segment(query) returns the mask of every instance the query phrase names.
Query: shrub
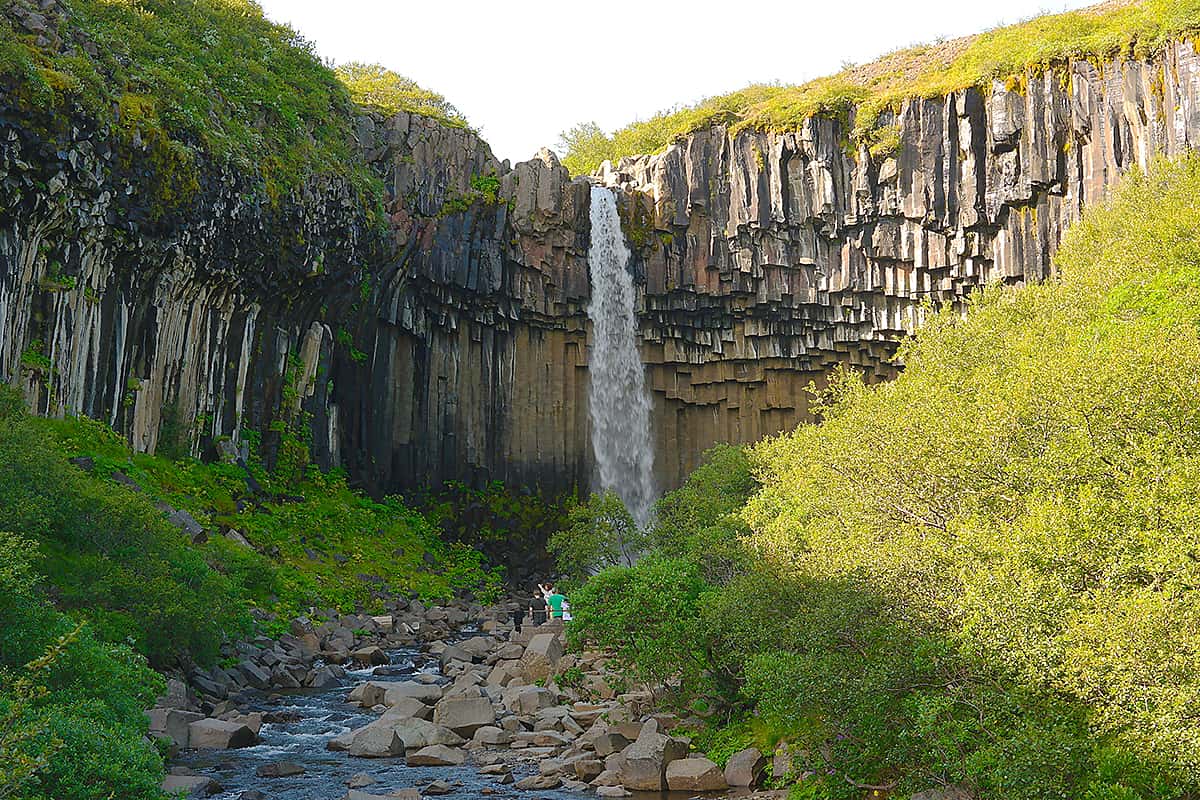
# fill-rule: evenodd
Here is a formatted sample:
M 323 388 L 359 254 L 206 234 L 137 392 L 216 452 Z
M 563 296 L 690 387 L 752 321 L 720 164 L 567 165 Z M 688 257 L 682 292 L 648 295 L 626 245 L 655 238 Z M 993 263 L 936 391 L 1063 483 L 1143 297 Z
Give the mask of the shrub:
M 163 689 L 163 680 L 148 668 L 144 659 L 124 646 L 100 643 L 88 628 L 51 609 L 40 596 L 30 557 L 38 550 L 35 542 L 0 531 L 0 723 L 0 796 L 62 800 L 100 800 L 110 797 L 158 799 L 163 766 L 157 750 L 143 739 L 148 726 L 143 711 Z

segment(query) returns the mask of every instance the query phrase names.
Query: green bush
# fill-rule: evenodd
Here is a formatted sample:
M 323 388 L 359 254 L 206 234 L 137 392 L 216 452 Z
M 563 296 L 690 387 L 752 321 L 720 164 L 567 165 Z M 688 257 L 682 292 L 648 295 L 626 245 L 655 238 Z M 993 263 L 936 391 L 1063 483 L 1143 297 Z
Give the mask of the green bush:
M 58 606 L 92 622 L 101 636 L 109 641 L 129 641 L 156 664 L 168 664 L 185 652 L 204 662 L 215 658 L 221 641 L 249 629 L 247 609 L 232 581 L 208 567 L 201 552 L 191 546 L 144 494 L 87 473 L 68 463 L 64 453 L 47 440 L 40 421 L 17 412 L 0 420 L 0 528 L 40 542 L 39 571 L 44 574 Z
M 646 533 L 638 526 L 618 495 L 611 491 L 591 495 L 585 503 L 575 503 L 568 507 L 566 523 L 550 535 L 546 548 L 554 555 L 560 573 L 573 582 L 581 582 L 590 574 L 603 568 L 622 564 L 629 566 L 648 543 Z
M 42 599 L 31 561 L 38 545 L 31 540 L 0 531 L 0 796 L 45 800 L 104 800 L 111 797 L 158 800 L 163 768 L 158 751 L 144 739 L 148 725 L 143 711 L 163 689 L 162 679 L 147 667 L 145 660 L 127 647 L 99 642 L 87 626 L 79 626 L 65 615 L 54 611 Z

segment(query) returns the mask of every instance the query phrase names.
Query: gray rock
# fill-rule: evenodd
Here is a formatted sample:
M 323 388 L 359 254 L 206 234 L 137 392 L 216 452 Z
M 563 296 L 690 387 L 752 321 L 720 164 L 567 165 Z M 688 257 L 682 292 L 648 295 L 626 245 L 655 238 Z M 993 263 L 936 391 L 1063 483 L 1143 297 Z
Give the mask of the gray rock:
M 462 749 L 439 744 L 424 747 L 408 755 L 406 759 L 409 766 L 457 766 L 462 764 L 466 761 L 467 753 Z
M 673 739 L 660 732 L 660 727 L 656 721 L 651 720 L 645 723 L 637 740 L 629 745 L 621 754 L 620 783 L 629 789 L 637 791 L 661 791 L 667 788 L 666 769 L 672 762 L 687 757 L 688 745 L 680 740 Z
M 527 777 L 515 783 L 515 788 L 522 790 L 550 790 L 558 788 L 562 783 L 562 779 L 556 775 L 536 775 Z
M 702 792 L 723 791 L 729 788 L 722 769 L 709 759 L 701 757 L 675 759 L 667 765 L 665 775 L 667 786 L 670 791 Z
M 210 777 L 199 775 L 166 775 L 163 780 L 161 786 L 162 790 L 168 794 L 183 795 L 190 797 L 207 797 L 222 792 L 222 786 Z
M 414 698 L 429 705 L 435 705 L 442 697 L 443 690 L 435 685 L 407 681 L 397 683 L 390 686 L 385 694 L 385 705 L 396 706 L 402 697 Z
M 294 762 L 282 761 L 278 762 L 274 762 L 259 766 L 256 770 L 257 777 L 271 778 L 290 777 L 304 774 L 306 771 L 303 766 Z
M 422 790 L 422 794 L 432 796 L 438 796 L 451 794 L 454 790 L 452 786 L 446 782 L 438 780 L 430 783 Z
M 188 729 L 189 746 L 198 749 L 227 749 L 247 747 L 257 743 L 257 737 L 251 728 L 244 724 L 217 719 L 203 719 L 189 724 Z
M 534 681 L 548 679 L 555 671 L 563 653 L 562 645 L 557 633 L 539 633 L 532 637 L 523 654 L 521 659 L 524 670 L 529 679 Z
M 724 777 L 729 786 L 751 788 L 758 785 L 764 772 L 767 760 L 757 748 L 748 748 L 732 755 L 728 760 L 724 772 Z
M 466 737 L 472 736 L 480 728 L 493 725 L 496 720 L 496 713 L 489 699 L 482 697 L 446 697 L 437 703 L 434 712 L 434 722 L 449 728 L 459 735 Z

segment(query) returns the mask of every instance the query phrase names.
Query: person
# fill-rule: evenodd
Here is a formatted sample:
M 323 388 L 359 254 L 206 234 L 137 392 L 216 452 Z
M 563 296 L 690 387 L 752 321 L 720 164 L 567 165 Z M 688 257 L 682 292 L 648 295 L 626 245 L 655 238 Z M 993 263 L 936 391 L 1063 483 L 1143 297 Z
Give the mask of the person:
M 511 613 L 512 621 L 514 625 L 514 629 L 517 633 L 521 631 L 524 618 L 527 612 L 527 609 L 523 607 L 519 607 L 512 610 Z
M 547 603 L 542 591 L 543 586 L 539 585 L 537 589 L 534 593 L 530 601 L 529 608 L 531 623 L 535 626 L 543 624 L 547 621 Z
M 564 622 L 568 622 L 572 620 L 569 602 L 564 598 L 562 605 L 563 616 L 562 618 Z
M 566 601 L 565 596 L 558 592 L 557 588 L 552 585 L 549 587 L 550 593 L 545 600 L 551 609 L 551 618 L 560 620 L 563 619 L 564 611 L 563 606 Z

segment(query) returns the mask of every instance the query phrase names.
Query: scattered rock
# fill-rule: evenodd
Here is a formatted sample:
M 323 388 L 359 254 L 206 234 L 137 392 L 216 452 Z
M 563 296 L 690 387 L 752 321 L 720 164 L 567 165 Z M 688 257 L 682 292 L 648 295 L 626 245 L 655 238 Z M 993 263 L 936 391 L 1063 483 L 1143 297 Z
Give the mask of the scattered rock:
M 463 764 L 466 760 L 467 754 L 462 749 L 440 745 L 432 745 L 422 748 L 407 756 L 407 762 L 409 766 L 457 766 Z
M 553 775 L 537 775 L 527 777 L 515 783 L 515 788 L 523 790 L 549 790 L 558 788 L 562 783 L 561 777 Z
M 679 758 L 669 763 L 666 768 L 665 776 L 669 790 L 674 791 L 702 792 L 723 791 L 730 788 L 720 767 L 709 759 L 701 757 Z
M 607 798 L 625 798 L 633 795 L 622 786 L 616 785 L 614 786 L 599 786 L 595 790 L 598 797 Z
M 347 780 L 347 785 L 352 789 L 363 788 L 371 785 L 377 782 L 377 779 L 366 773 L 358 773 Z
M 562 643 L 556 633 L 540 633 L 533 636 L 527 646 L 521 659 L 525 672 L 529 679 L 534 681 L 548 679 L 555 671 L 563 653 Z
M 484 697 L 447 697 L 438 702 L 434 711 L 434 722 L 444 726 L 462 736 L 469 737 L 482 727 L 494 725 L 496 718 L 496 713 L 490 701 Z
M 200 749 L 223 749 L 247 747 L 256 743 L 257 737 L 251 728 L 244 724 L 217 719 L 204 719 L 188 724 L 189 747 Z
M 444 781 L 436 780 L 426 786 L 422 792 L 424 795 L 437 796 L 450 794 L 454 791 L 452 786 Z
M 748 748 L 732 755 L 728 760 L 724 772 L 725 779 L 729 786 L 743 788 L 752 788 L 758 785 L 766 766 L 767 760 L 757 748 Z
M 292 762 L 282 761 L 269 763 L 258 767 L 255 772 L 258 777 L 271 778 L 290 777 L 303 774 L 307 771 L 302 765 Z
M 168 794 L 183 795 L 190 797 L 207 797 L 221 792 L 222 788 L 218 782 L 208 776 L 196 775 L 166 775 L 161 785 L 162 790 Z
M 688 752 L 688 744 L 662 734 L 658 724 L 654 719 L 645 723 L 637 740 L 622 751 L 619 771 L 621 784 L 629 789 L 637 791 L 661 791 L 667 788 L 666 779 L 666 769 L 673 761 L 685 758 Z

